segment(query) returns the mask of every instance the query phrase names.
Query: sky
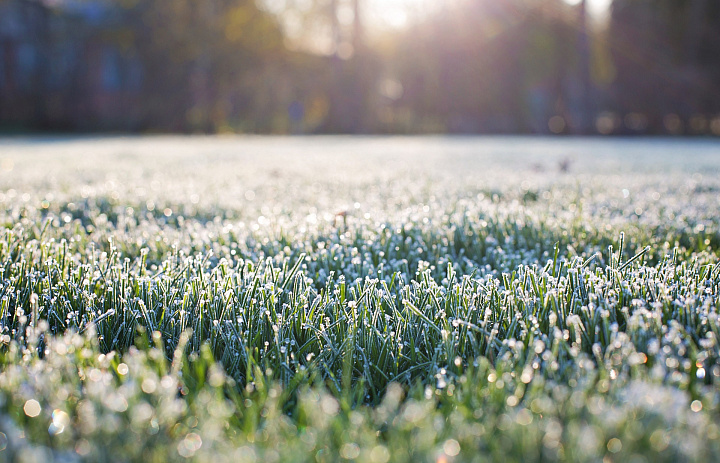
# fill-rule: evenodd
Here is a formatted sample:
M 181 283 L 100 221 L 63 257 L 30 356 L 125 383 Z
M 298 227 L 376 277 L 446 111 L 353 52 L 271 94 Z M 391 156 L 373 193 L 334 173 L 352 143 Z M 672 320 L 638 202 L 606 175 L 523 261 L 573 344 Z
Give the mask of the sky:
M 423 0 L 367 0 L 367 17 L 368 22 L 382 28 L 402 28 L 415 16 L 419 16 L 430 10 L 432 4 L 437 4 L 437 0 L 433 1 Z
M 613 0 L 587 0 L 587 4 L 588 12 L 591 16 L 598 18 L 603 18 L 608 13 Z M 578 4 L 582 0 L 563 0 L 566 4 L 574 5 Z
M 373 27 L 384 28 L 402 28 L 410 22 L 414 16 L 421 16 L 440 4 L 453 0 L 367 0 L 367 20 Z M 589 0 L 587 5 L 589 14 L 597 18 L 603 17 L 608 11 L 612 0 Z M 562 0 L 566 3 L 572 5 L 578 4 L 581 0 Z

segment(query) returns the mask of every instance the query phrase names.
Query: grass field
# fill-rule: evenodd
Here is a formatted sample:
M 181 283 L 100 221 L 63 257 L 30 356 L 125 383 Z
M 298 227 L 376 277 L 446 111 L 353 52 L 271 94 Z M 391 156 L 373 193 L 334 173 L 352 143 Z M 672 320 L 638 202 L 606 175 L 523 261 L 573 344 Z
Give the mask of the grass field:
M 500 139 L 365 139 L 157 138 L 146 139 L 8 140 L 0 143 L 0 462 L 141 461 L 258 462 L 465 462 L 500 461 L 663 462 L 720 460 L 720 144 L 709 142 Z

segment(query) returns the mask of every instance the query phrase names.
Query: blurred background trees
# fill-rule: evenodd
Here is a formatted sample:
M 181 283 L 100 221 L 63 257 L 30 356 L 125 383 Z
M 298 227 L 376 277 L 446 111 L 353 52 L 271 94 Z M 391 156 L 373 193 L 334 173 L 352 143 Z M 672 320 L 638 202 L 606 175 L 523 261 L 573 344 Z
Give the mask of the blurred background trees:
M 242 125 L 243 121 L 256 120 L 257 127 L 251 126 L 245 128 L 252 131 L 272 124 L 272 108 L 283 102 L 276 100 L 272 87 L 262 77 L 277 75 L 277 84 L 281 84 L 281 69 L 274 69 L 283 59 L 285 51 L 282 34 L 274 17 L 258 8 L 252 0 L 124 0 L 119 26 L 127 33 L 127 44 L 121 44 L 138 57 L 143 69 L 142 104 L 142 124 L 152 128 L 186 131 L 212 132 L 231 128 L 233 124 Z
M 29 130 L 305 133 L 519 133 L 720 135 L 720 3 L 713 0 L 517 0 L 447 0 L 414 15 L 412 0 L 405 0 L 409 20 L 401 27 L 381 27 L 371 20 L 382 7 L 374 0 L 0 0 L 0 131 Z M 603 2 L 611 6 L 600 10 L 595 7 Z
M 677 133 L 703 133 L 710 129 L 717 133 L 720 129 L 718 119 L 708 119 L 709 114 L 717 113 L 720 106 L 720 2 L 704 0 L 615 0 L 608 32 L 616 76 L 608 104 L 629 119 L 625 125 L 631 130 Z

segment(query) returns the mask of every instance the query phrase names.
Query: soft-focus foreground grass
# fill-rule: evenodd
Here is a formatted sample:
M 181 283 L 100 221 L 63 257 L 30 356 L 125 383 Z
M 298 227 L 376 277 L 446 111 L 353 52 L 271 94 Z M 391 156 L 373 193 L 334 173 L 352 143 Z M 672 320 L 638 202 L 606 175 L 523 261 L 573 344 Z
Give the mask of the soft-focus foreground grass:
M 678 144 L 664 153 L 657 144 L 585 142 L 333 139 L 269 140 L 162 139 L 7 142 L 0 150 L 0 461 L 364 461 L 382 463 L 393 461 L 714 461 L 720 459 L 720 383 L 718 301 L 720 280 L 719 151 L 715 144 Z

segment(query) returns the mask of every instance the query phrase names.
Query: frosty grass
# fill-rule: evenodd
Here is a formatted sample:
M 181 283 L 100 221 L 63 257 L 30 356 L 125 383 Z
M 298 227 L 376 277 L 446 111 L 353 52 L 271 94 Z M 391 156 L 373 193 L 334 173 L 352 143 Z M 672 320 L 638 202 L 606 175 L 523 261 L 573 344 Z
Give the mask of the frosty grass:
M 588 141 L 305 138 L 301 139 L 138 138 L 22 141 L 4 141 L 0 150 L 0 462 L 141 461 L 254 462 L 337 461 L 388 462 L 543 461 L 662 462 L 720 460 L 720 325 L 718 318 L 720 283 L 720 150 L 712 143 L 694 145 Z

